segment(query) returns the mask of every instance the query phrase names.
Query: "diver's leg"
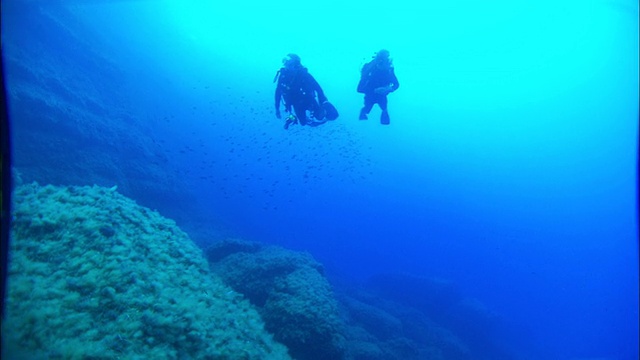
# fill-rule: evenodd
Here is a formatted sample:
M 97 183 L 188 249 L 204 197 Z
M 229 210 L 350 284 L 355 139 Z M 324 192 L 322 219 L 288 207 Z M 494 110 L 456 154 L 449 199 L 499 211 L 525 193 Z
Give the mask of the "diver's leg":
M 368 118 L 367 116 L 371 110 L 375 102 L 372 96 L 367 94 L 365 94 L 364 99 L 364 106 L 361 110 L 359 116 L 359 120 L 365 120 Z
M 294 105 L 293 107 L 298 121 L 299 121 L 300 125 L 305 125 L 309 122 L 308 121 L 306 114 L 306 110 L 304 106 L 298 106 Z
M 388 103 L 388 101 L 386 95 L 383 96 L 382 96 L 378 99 L 378 103 L 382 111 L 380 119 L 380 123 L 386 125 L 390 124 L 390 120 L 387 107 Z
M 326 113 L 325 111 L 319 103 L 314 99 L 312 102 L 313 116 L 317 121 L 323 121 L 325 117 Z

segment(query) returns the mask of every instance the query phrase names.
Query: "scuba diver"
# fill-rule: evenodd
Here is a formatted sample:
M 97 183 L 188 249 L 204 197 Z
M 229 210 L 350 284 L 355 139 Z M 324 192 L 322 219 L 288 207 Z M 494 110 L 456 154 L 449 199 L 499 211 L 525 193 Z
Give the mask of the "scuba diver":
M 322 89 L 316 80 L 308 71 L 306 67 L 302 66 L 300 57 L 295 54 L 288 54 L 283 60 L 283 66 L 276 74 L 273 82 L 277 82 L 275 93 L 275 116 L 281 120 L 280 104 L 283 99 L 286 111 L 289 115 L 286 119 L 284 127 L 286 130 L 292 124 L 299 122 L 302 125 L 317 126 L 323 124 L 328 120 L 334 120 L 338 117 L 338 113 L 334 106 L 328 101 Z
M 364 94 L 364 107 L 360 110 L 359 120 L 366 120 L 374 104 L 378 104 L 382 111 L 380 119 L 380 123 L 384 125 L 388 125 L 390 120 L 387 108 L 387 95 L 392 92 L 396 91 L 399 87 L 399 83 L 394 71 L 392 61 L 389 56 L 389 51 L 382 49 L 375 54 L 373 60 L 364 65 L 361 71 L 361 77 L 356 91 Z

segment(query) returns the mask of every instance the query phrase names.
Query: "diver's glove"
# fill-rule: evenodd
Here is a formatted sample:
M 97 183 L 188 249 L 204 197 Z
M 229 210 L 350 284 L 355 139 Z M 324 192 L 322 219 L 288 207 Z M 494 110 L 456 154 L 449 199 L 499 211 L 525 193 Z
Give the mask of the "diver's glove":
M 279 109 L 276 109 L 275 116 L 279 119 L 281 119 L 281 113 Z

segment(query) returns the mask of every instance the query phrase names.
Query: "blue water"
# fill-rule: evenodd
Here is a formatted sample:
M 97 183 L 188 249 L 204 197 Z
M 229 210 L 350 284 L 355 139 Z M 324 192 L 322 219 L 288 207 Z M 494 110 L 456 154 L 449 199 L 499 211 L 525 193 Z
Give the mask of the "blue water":
M 127 195 L 173 218 L 200 244 L 225 236 L 240 237 L 307 251 L 325 265 L 332 280 L 362 281 L 378 273 L 398 273 L 451 280 L 463 295 L 480 300 L 497 318 L 502 330 L 495 333 L 518 358 L 547 359 L 638 359 L 638 245 L 637 196 L 638 102 L 638 3 L 630 0 L 558 1 L 495 1 L 490 4 L 466 0 L 453 3 L 383 2 L 310 2 L 307 6 L 290 0 L 267 5 L 228 2 L 218 7 L 195 1 L 69 2 L 65 5 L 90 30 L 77 36 L 124 73 L 123 79 L 102 79 L 100 68 L 93 72 L 101 95 L 125 109 L 144 131 L 135 142 L 119 142 L 116 147 L 131 155 L 155 146 L 161 153 L 150 171 L 166 171 L 189 194 L 188 201 L 177 201 L 170 187 L 159 189 L 155 197 L 135 186 Z M 315 128 L 294 126 L 285 132 L 273 112 L 273 78 L 285 53 L 297 53 L 342 115 L 338 120 Z M 390 126 L 379 125 L 379 109 L 375 107 L 367 121 L 357 121 L 363 98 L 355 90 L 362 65 L 381 47 L 390 50 L 401 86 L 389 96 Z M 16 26 L 10 16 L 24 16 L 18 11 L 3 16 L 3 37 L 24 36 L 33 28 Z M 49 33 L 51 49 L 72 57 L 79 53 Z M 111 186 L 119 180 L 105 177 L 88 182 Z M 132 184 L 145 173 L 144 163 L 137 173 L 126 174 Z M 20 137 L 13 146 L 20 152 Z

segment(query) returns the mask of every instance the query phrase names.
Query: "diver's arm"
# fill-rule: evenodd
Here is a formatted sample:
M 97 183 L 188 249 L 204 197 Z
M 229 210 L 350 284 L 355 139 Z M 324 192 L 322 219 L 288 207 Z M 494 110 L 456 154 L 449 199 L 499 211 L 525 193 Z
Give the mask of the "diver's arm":
M 280 83 L 278 83 L 275 93 L 275 114 L 278 119 L 282 118 L 281 117 L 280 108 L 280 104 L 282 96 L 282 89 L 280 85 Z
M 371 62 L 364 64 L 361 70 L 361 75 L 360 80 L 357 87 L 357 92 L 360 93 L 364 93 L 371 92 L 371 90 L 369 84 L 370 79 L 371 75 L 370 72 Z
M 391 82 L 391 87 L 390 92 L 392 92 L 398 89 L 399 87 L 399 82 L 395 74 L 394 68 L 392 66 L 390 70 Z
M 380 74 L 379 80 L 382 85 L 374 89 L 374 93 L 381 95 L 386 95 L 397 90 L 399 86 L 399 81 L 395 75 L 394 70 L 391 66 L 387 72 Z
M 328 100 L 319 84 L 312 75 L 309 74 L 309 81 L 311 85 L 311 87 L 317 94 L 319 104 L 322 104 Z

